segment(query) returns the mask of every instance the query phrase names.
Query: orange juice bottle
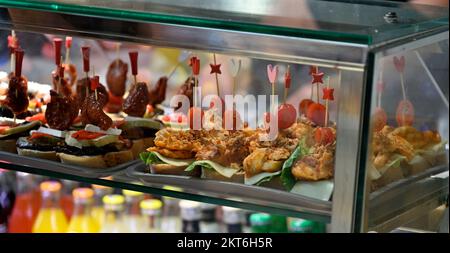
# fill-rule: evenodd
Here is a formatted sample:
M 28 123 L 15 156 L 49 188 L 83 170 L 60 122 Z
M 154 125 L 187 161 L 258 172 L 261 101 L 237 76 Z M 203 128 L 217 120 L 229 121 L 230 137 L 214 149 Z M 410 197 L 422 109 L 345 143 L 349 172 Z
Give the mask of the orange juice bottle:
M 32 231 L 34 233 L 62 233 L 67 231 L 67 220 L 65 215 L 63 211 L 60 206 L 60 195 L 61 185 L 59 182 L 51 181 L 45 181 L 40 184 L 41 193 L 42 199 L 42 204 L 33 226 Z
M 74 209 L 72 217 L 67 230 L 68 233 L 94 233 L 99 232 L 100 228 L 98 224 L 92 216 L 91 209 L 93 202 L 94 191 L 89 188 L 78 188 L 73 191 L 73 195 Z
M 9 221 L 9 226 L 8 228 L 10 233 L 31 233 L 32 231 L 33 224 L 38 213 L 40 206 L 40 194 L 37 188 L 34 175 L 22 172 L 17 172 L 17 179 L 18 193 L 16 196 L 15 204 Z
M 103 205 L 103 200 L 102 202 L 103 197 L 109 194 L 112 194 L 113 190 L 112 188 L 106 186 L 98 185 L 92 185 L 92 186 L 94 190 L 94 202 L 91 213 L 95 221 L 99 224 L 100 228 L 102 228 L 104 219 L 105 219 L 105 211 Z

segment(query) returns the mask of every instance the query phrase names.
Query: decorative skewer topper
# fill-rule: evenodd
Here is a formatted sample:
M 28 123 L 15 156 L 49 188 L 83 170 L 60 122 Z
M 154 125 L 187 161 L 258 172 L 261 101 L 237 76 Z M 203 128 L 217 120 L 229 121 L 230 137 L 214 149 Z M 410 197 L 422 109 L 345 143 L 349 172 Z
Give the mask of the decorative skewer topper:
M 307 118 L 314 122 L 316 125 L 320 126 L 324 126 L 325 122 L 326 113 L 326 109 L 324 105 L 320 104 L 319 89 L 319 85 L 324 83 L 323 82 L 323 78 L 324 74 L 323 72 L 318 72 L 318 69 L 316 69 L 316 72 L 312 73 L 312 85 L 316 84 L 317 96 L 317 101 L 312 103 L 308 106 L 306 110 L 306 114 Z
M 414 120 L 414 108 L 411 102 L 407 99 L 405 82 L 404 79 L 405 62 L 405 58 L 406 57 L 402 56 L 399 58 L 395 56 L 393 59 L 394 65 L 397 71 L 400 75 L 400 80 L 402 92 L 402 95 L 403 99 L 399 102 L 396 113 L 396 119 L 399 126 L 410 126 L 413 124 Z
M 198 77 L 200 70 L 200 59 L 195 56 L 194 56 L 190 58 L 190 64 L 192 71 L 192 76 L 194 80 L 193 102 L 193 106 L 189 108 L 188 114 L 188 118 L 189 124 L 191 129 L 199 130 L 202 126 L 203 116 L 204 118 L 204 113 L 201 107 L 197 107 L 197 103 L 198 103 L 197 99 L 198 85 Z
M 278 108 L 278 125 L 279 129 L 285 129 L 290 127 L 290 126 L 296 122 L 297 117 L 297 113 L 295 107 L 290 104 L 286 103 L 289 87 L 290 89 L 291 81 L 290 66 L 288 66 L 287 69 L 285 76 L 285 87 L 284 91 L 283 104 L 281 104 Z
M 268 64 L 270 65 L 267 65 L 267 73 L 269 81 L 270 85 L 271 83 L 272 90 L 270 110 L 271 113 L 274 113 L 275 101 L 274 102 L 275 96 L 275 82 L 277 77 L 278 71 L 278 66 L 272 66 L 272 64 Z
M 210 105 L 210 109 L 212 108 L 216 108 L 219 102 L 220 104 L 221 102 L 221 109 L 222 113 L 224 112 L 225 108 L 224 109 L 225 105 L 220 95 L 220 87 L 218 77 L 219 74 L 222 74 L 221 69 L 220 71 L 221 64 L 217 64 L 216 58 L 216 54 L 213 54 L 214 63 L 211 63 L 209 64 L 211 68 L 210 74 L 215 74 L 216 87 L 217 93 L 217 97 L 215 97 L 211 100 Z
M 89 46 L 85 46 L 81 48 L 82 52 L 83 62 L 83 71 L 85 72 L 86 78 L 85 85 L 86 93 L 86 97 L 89 93 L 89 87 L 88 87 L 90 83 L 89 77 L 90 65 L 90 48 Z
M 57 67 L 61 65 L 61 54 L 62 40 L 59 38 L 54 38 L 53 41 L 55 53 L 55 64 Z
M 14 30 L 12 30 L 11 32 L 11 36 L 10 34 L 7 39 L 8 41 L 8 45 L 10 56 L 10 72 L 12 73 L 14 72 L 15 62 L 15 58 L 14 56 L 15 50 L 19 48 L 19 43 Z

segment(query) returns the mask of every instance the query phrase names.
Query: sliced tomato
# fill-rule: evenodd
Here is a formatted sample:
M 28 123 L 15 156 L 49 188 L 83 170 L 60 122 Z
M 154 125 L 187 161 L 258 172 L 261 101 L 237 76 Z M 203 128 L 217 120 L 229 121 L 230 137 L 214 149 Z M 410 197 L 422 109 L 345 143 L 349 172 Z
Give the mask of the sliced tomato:
M 0 134 L 4 134 L 10 127 L 11 126 L 0 126 Z
M 29 122 L 37 121 L 41 121 L 44 124 L 46 124 L 46 120 L 45 115 L 44 113 L 39 113 L 37 114 L 32 116 L 26 117 L 26 119 L 25 120 Z
M 316 129 L 315 134 L 315 140 L 316 142 L 321 144 L 324 145 L 333 143 L 335 141 L 336 137 L 334 133 L 331 128 L 325 127 L 320 127 Z
M 95 139 L 99 137 L 103 136 L 106 134 L 100 133 L 91 132 L 84 130 L 80 130 L 70 135 L 74 138 L 78 140 L 88 140 Z
M 36 139 L 44 137 L 53 137 L 50 135 L 45 133 L 35 132 L 34 133 L 33 132 L 29 138 L 29 139 L 33 140 L 31 139 Z

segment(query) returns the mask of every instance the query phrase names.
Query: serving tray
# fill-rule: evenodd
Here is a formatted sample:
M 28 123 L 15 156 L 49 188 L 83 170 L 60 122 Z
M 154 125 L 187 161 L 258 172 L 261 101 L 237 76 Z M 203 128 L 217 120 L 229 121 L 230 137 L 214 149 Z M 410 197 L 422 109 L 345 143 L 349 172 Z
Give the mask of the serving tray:
M 112 167 L 106 168 L 92 168 L 66 164 L 59 162 L 42 159 L 38 158 L 23 156 L 16 154 L 0 151 L 0 158 L 1 162 L 15 164 L 23 166 L 56 172 L 70 174 L 88 178 L 98 178 L 107 177 L 117 173 L 124 170 L 128 167 L 140 161 L 139 160 L 135 160 Z

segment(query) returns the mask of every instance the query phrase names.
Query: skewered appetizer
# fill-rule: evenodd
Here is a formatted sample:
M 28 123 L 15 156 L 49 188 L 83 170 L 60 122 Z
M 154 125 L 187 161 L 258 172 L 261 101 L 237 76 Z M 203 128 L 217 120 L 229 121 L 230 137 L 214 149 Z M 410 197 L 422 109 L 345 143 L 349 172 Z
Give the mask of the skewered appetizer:
M 16 120 L 16 116 L 28 110 L 29 101 L 27 91 L 27 79 L 22 74 L 22 64 L 24 53 L 23 49 L 16 49 L 14 54 L 15 56 L 15 68 L 14 75 L 11 76 L 9 81 L 7 94 L 5 99 L 0 101 L 0 105 L 5 106 L 13 112 L 13 119 L 7 118 L 1 118 L 0 127 L 0 150 L 15 153 L 15 143 L 19 137 L 27 135 L 29 131 L 40 126 L 40 121 L 29 122 Z

